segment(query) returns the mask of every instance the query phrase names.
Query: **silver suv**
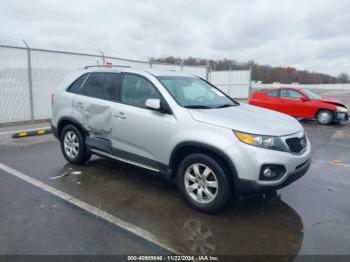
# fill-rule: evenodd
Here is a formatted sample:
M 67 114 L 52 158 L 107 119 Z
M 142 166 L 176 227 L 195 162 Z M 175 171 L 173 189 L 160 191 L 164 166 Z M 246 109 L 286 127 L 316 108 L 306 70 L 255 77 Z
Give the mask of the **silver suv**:
M 245 194 L 257 192 L 272 192 L 289 184 L 304 175 L 309 168 L 311 161 L 311 146 L 302 126 L 293 118 L 283 114 L 237 102 L 203 79 L 183 72 L 133 70 L 129 68 L 117 68 L 87 69 L 74 72 L 67 76 L 53 96 L 53 107 L 52 128 L 55 135 L 60 141 L 63 155 L 70 163 L 81 164 L 89 160 L 92 154 L 125 162 L 163 175 L 172 180 L 177 181 L 178 187 L 185 199 L 192 207 L 205 212 L 214 213 L 223 209 L 233 194 Z

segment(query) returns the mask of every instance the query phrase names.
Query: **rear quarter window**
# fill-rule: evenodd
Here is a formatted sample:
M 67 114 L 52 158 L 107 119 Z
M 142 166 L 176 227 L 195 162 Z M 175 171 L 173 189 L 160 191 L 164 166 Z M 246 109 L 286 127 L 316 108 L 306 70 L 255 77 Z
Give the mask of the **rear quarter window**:
M 81 94 L 82 92 L 82 85 L 85 81 L 89 74 L 85 74 L 81 76 L 70 85 L 67 90 L 69 92 L 77 94 Z
M 275 90 L 267 92 L 267 96 L 272 97 L 278 97 L 279 95 L 279 94 L 278 90 Z

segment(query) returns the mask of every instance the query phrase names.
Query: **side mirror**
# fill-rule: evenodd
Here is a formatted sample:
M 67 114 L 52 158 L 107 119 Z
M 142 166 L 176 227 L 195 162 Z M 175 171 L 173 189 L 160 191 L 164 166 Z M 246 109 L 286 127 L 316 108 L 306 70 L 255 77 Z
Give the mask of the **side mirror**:
M 309 101 L 309 98 L 303 96 L 299 99 L 303 102 L 305 102 Z
M 161 99 L 146 99 L 146 100 L 145 104 L 146 108 L 153 110 L 158 111 L 165 114 L 172 114 L 172 111 L 168 105 L 160 100 Z
M 156 111 L 160 110 L 161 106 L 161 104 L 160 99 L 146 99 L 145 106 L 148 108 L 154 110 L 158 110 Z

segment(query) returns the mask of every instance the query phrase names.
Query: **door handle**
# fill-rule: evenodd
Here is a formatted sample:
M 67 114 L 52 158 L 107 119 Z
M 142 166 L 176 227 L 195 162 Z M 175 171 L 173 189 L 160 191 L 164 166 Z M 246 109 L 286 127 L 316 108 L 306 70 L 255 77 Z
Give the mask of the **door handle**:
M 85 107 L 82 105 L 83 104 L 79 102 L 77 105 L 74 106 L 78 109 L 82 109 Z
M 113 116 L 121 119 L 125 119 L 126 117 L 124 113 L 122 112 L 121 112 L 117 114 L 113 114 Z

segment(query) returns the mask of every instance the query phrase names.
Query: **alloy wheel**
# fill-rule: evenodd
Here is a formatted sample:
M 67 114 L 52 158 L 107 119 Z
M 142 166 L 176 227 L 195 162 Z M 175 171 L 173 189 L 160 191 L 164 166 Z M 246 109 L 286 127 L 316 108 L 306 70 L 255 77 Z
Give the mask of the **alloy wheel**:
M 214 172 L 207 166 L 203 164 L 199 163 L 194 163 L 187 168 L 184 178 L 185 188 L 189 196 L 195 201 L 201 204 L 205 204 L 209 203 L 213 201 L 217 195 L 218 191 L 218 181 L 216 176 Z
M 69 131 L 65 134 L 64 139 L 64 149 L 67 156 L 72 159 L 76 158 L 79 152 L 79 142 L 76 134 L 72 131 Z
M 318 115 L 318 121 L 323 124 L 327 124 L 331 122 L 332 116 L 330 113 L 331 112 L 324 111 L 322 113 L 321 111 Z

